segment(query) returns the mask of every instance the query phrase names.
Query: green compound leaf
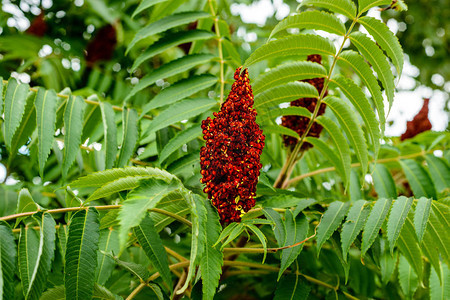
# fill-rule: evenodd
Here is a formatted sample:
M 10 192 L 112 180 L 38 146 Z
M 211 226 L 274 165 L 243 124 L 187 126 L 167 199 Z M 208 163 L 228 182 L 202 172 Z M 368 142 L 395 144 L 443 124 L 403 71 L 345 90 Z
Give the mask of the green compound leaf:
M 65 257 L 66 261 L 65 266 L 65 274 L 64 278 L 66 294 L 66 299 L 75 299 L 79 300 L 92 298 L 95 280 L 95 275 L 97 263 L 97 254 L 99 239 L 99 216 L 98 211 L 94 208 L 90 208 L 81 210 L 74 214 L 70 223 Z

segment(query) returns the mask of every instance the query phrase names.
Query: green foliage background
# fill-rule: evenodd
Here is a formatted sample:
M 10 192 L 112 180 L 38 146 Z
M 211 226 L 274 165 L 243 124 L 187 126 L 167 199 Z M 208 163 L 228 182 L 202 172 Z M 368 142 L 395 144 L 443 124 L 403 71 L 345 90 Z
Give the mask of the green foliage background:
M 392 1 L 310 0 L 289 3 L 292 15 L 280 21 L 270 17 L 264 26 L 248 25 L 232 14 L 228 1 L 143 0 L 129 1 L 88 0 L 84 2 L 57 1 L 43 10 L 47 30 L 42 37 L 19 31 L 7 23 L 18 16 L 0 11 L 0 112 L 1 118 L 0 157 L 7 174 L 0 188 L 0 298 L 5 299 L 305 299 L 346 298 L 355 299 L 445 299 L 449 297 L 450 220 L 449 215 L 450 157 L 448 132 L 426 132 L 404 142 L 384 136 L 385 120 L 384 98 L 389 110 L 406 53 L 421 72 L 417 83 L 438 88 L 429 79 L 436 72 L 448 79 L 447 23 L 429 23 L 421 12 L 430 4 L 436 20 L 445 20 L 445 4 L 413 2 L 406 13 L 388 9 L 381 14 L 385 22 L 391 17 L 408 24 L 407 30 L 398 34 L 400 42 L 382 21 L 364 15 L 373 7 L 388 7 Z M 257 205 L 240 222 L 222 227 L 200 184 L 199 150 L 203 143 L 200 122 L 219 109 L 231 86 L 234 70 L 241 65 L 249 68 L 258 116 L 257 120 L 266 135 L 266 145 L 261 159 L 263 166 L 257 189 Z M 304 115 L 325 127 L 320 138 L 301 136 L 277 124 L 281 115 Z M 306 97 L 328 104 L 325 116 L 299 108 L 280 108 L 279 104 Z M 330 95 L 318 94 L 314 86 L 297 80 L 322 77 Z M 36 19 L 27 1 L 10 1 L 31 21 Z M 428 60 L 419 40 L 431 39 L 437 55 Z M 300 140 L 294 150 L 284 148 L 280 134 L 292 135 Z M 257 32 L 257 40 L 250 44 L 239 36 L 238 31 Z M 323 65 L 304 61 L 309 54 L 322 54 Z M 336 44 L 317 29 L 342 37 Z M 109 24 L 117 42 L 100 29 Z M 432 37 L 433 28 L 444 28 L 443 36 Z M 305 141 L 315 145 L 309 152 L 300 150 Z M 100 62 L 89 59 L 91 54 L 106 55 Z M 95 40 L 98 51 L 86 52 Z M 375 42 L 361 31 L 363 25 Z

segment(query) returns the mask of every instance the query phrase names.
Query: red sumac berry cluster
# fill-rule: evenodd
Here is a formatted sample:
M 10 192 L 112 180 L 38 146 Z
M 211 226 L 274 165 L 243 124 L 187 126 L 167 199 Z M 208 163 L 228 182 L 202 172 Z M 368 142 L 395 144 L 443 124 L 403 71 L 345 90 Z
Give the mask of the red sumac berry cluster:
M 282 125 L 293 130 L 299 134 L 301 137 L 304 133 L 310 120 L 309 118 L 301 116 L 289 115 L 282 117 Z M 290 106 L 299 106 L 307 108 L 311 113 L 314 112 L 317 102 L 317 98 L 301 98 L 291 102 Z M 312 78 L 314 79 L 304 80 L 304 81 L 314 86 L 318 90 L 319 94 L 321 93 L 323 88 L 324 82 L 324 78 Z M 319 137 L 322 130 L 322 126 L 314 122 L 307 136 L 315 137 Z M 293 137 L 283 135 L 283 140 L 286 147 L 293 147 L 297 143 L 297 139 Z M 312 62 L 321 63 L 321 55 L 309 55 L 307 60 Z M 321 103 L 318 113 L 318 115 L 322 115 L 325 111 L 327 104 Z M 310 143 L 304 142 L 301 149 L 305 150 L 313 146 Z M 325 96 L 328 94 L 325 92 Z
M 206 142 L 205 146 L 201 148 L 200 159 L 202 177 L 201 182 L 206 184 L 204 191 L 217 209 L 222 223 L 239 222 L 243 214 L 249 211 L 255 204 L 255 193 L 261 167 L 260 158 L 264 145 L 265 136 L 255 120 L 257 114 L 253 106 L 254 100 L 247 69 L 241 73 L 241 68 L 237 68 L 234 77 L 235 81 L 227 98 L 219 112 L 214 112 L 214 118 L 209 117 L 202 122 L 203 135 Z

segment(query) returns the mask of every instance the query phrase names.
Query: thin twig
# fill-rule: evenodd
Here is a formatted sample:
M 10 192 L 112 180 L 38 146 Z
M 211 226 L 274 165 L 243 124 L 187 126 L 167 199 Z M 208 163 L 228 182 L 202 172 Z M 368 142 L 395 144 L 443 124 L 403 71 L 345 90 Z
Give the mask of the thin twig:
M 427 151 L 422 151 L 417 153 L 389 158 L 374 160 L 373 160 L 368 163 L 388 163 L 402 160 L 403 159 L 409 159 L 424 156 L 425 154 L 433 152 L 435 150 L 429 150 Z M 329 167 L 321 169 L 306 173 L 293 178 L 287 182 L 287 186 L 302 180 L 305 178 L 324 173 L 325 173 L 337 170 L 336 169 L 335 167 Z M 351 166 L 352 168 L 361 166 L 361 163 L 352 163 Z

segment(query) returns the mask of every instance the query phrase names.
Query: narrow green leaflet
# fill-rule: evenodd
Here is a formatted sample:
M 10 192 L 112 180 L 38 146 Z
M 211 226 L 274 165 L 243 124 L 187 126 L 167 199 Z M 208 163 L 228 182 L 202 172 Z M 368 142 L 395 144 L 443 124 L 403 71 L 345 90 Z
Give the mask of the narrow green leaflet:
M 351 110 L 341 99 L 332 96 L 328 96 L 322 101 L 331 109 L 341 125 L 341 126 L 352 145 L 357 157 L 361 164 L 361 169 L 363 174 L 366 174 L 368 167 L 368 157 L 369 155 L 364 134 L 358 121 L 356 113 Z
M 388 26 L 379 20 L 368 16 L 365 16 L 358 19 L 358 22 L 364 26 L 364 27 L 373 37 L 382 49 L 385 51 L 392 61 L 397 70 L 399 78 L 403 69 L 404 57 L 402 48 L 396 36 L 389 30 Z
M 123 300 L 123 298 L 122 297 L 115 294 L 110 291 L 97 283 L 95 283 L 93 290 L 92 299 L 111 300 Z M 66 299 L 65 294 L 65 288 L 62 284 L 61 286 L 57 286 L 47 290 L 41 297 L 40 300 L 64 300 Z
M 122 267 L 132 274 L 137 277 L 142 281 L 143 281 L 147 280 L 150 276 L 150 272 L 149 272 L 147 267 L 136 263 L 123 261 L 118 259 L 117 257 L 113 257 L 115 262 L 118 266 Z
M 293 62 L 289 62 L 278 66 L 260 75 L 253 81 L 252 86 L 253 91 L 255 96 L 262 92 L 273 87 L 284 84 L 290 82 L 299 80 L 315 78 L 322 78 L 327 76 L 327 70 L 320 64 L 308 61 L 297 61 Z
M 398 257 L 398 253 L 396 250 L 392 256 L 388 248 L 388 242 L 384 239 L 380 239 L 381 252 L 380 259 L 380 267 L 382 283 L 387 284 L 390 280 L 396 268 L 396 264 Z
M 159 161 L 160 163 L 167 159 L 170 155 L 179 149 L 184 145 L 198 137 L 202 135 L 202 129 L 198 124 L 194 124 L 194 125 L 187 129 L 181 131 L 174 136 L 164 147 L 161 151 L 159 155 Z
M 134 12 L 133 11 L 132 18 L 133 18 L 138 14 L 142 12 L 159 3 L 167 1 L 168 0 L 142 0 L 139 5 Z
M 271 41 L 263 45 L 254 51 L 244 63 L 245 67 L 252 65 L 260 61 L 275 57 L 279 57 L 291 55 L 308 55 L 312 54 L 329 55 L 335 55 L 336 51 L 334 46 L 330 40 L 317 35 L 307 34 L 299 34 Z
M 191 193 L 191 191 L 187 191 L 184 193 L 187 201 L 191 209 L 192 231 L 191 247 L 190 260 L 189 268 L 185 283 L 176 294 L 182 294 L 188 288 L 189 284 L 195 273 L 196 268 L 199 264 L 202 255 L 205 250 L 206 234 L 206 225 L 207 213 L 205 205 L 205 199 L 195 194 Z
M 135 85 L 124 100 L 124 102 L 128 102 L 135 94 L 144 89 L 148 87 L 157 81 L 157 80 L 167 78 L 179 74 L 188 70 L 196 66 L 208 63 L 214 56 L 210 54 L 193 54 L 191 55 L 187 55 L 177 59 L 165 64 L 151 73 L 142 78 L 137 85 Z
M 28 189 L 24 188 L 20 190 L 18 198 L 17 209 L 17 213 L 31 212 L 39 210 L 39 206 L 35 203 Z M 20 222 L 22 222 L 20 221 L 27 217 L 21 217 L 16 219 L 15 228 Z
M 69 225 L 69 231 L 65 256 L 66 261 L 65 266 L 65 274 L 64 278 L 66 294 L 66 299 L 76 299 L 80 300 L 85 299 L 89 299 L 92 297 L 95 279 L 95 275 L 97 263 L 97 254 L 99 239 L 99 214 L 95 208 L 90 208 L 81 210 L 74 214 Z
M 113 109 L 111 104 L 107 102 L 101 102 L 100 105 L 101 112 L 104 132 L 104 137 L 105 159 L 105 169 L 109 169 L 112 168 L 116 159 L 117 147 L 117 129 L 115 121 L 115 113 Z
M 427 233 L 429 233 L 432 238 L 434 247 L 437 247 L 440 252 L 443 259 L 448 262 L 450 261 L 450 238 L 448 234 L 448 226 L 447 228 L 442 224 L 433 211 L 430 214 L 430 216 L 427 228 Z
M 151 110 L 159 107 L 167 105 L 172 104 L 180 100 L 188 97 L 194 94 L 211 86 L 217 82 L 217 77 L 210 74 L 203 74 L 199 75 L 191 76 L 185 79 L 180 80 L 173 84 L 169 87 L 164 89 L 157 94 L 149 103 L 145 104 L 142 110 L 141 117 Z
M 142 183 L 140 187 L 132 191 L 127 197 L 119 213 L 120 227 L 119 235 L 121 248 L 124 246 L 128 237 L 128 233 L 130 229 L 139 225 L 146 214 L 148 209 L 154 208 L 163 198 L 176 189 L 179 188 L 179 182 L 174 181 L 168 184 L 160 180 L 150 180 Z
M 411 159 L 404 160 L 400 160 L 399 162 L 404 172 L 414 194 L 415 198 L 423 197 L 437 199 L 436 192 L 435 188 L 427 171 L 419 164 L 415 161 Z
M 188 11 L 170 15 L 157 21 L 152 23 L 138 31 L 133 39 L 128 46 L 126 52 L 127 53 L 139 42 L 144 39 L 151 36 L 165 31 L 171 28 L 182 25 L 190 23 L 200 19 L 205 18 L 211 16 L 207 13 L 202 11 Z
M 419 282 L 418 277 L 411 266 L 403 255 L 400 255 L 398 267 L 398 273 L 400 286 L 404 295 L 411 300 L 414 294 L 417 289 Z
M 418 199 L 417 204 L 415 208 L 414 223 L 415 230 L 417 235 L 418 241 L 421 242 L 423 238 L 427 226 L 428 218 L 429 220 L 430 211 L 432 200 L 424 197 L 420 197 L 422 198 Z
M 162 241 L 156 229 L 153 221 L 148 214 L 147 214 L 138 226 L 133 229 L 135 235 L 139 243 L 152 264 L 156 270 L 160 273 L 162 278 L 166 284 L 170 287 L 172 286 L 171 273 L 169 269 L 169 264 L 166 252 L 163 245 Z
M 430 271 L 430 300 L 444 300 L 450 298 L 450 273 L 448 265 L 442 263 L 440 267 L 437 271 L 433 267 Z M 442 281 L 438 280 L 442 277 Z
M 358 11 L 358 15 L 360 15 L 368 10 L 373 7 L 383 5 L 387 5 L 391 4 L 392 1 L 390 0 L 358 0 L 358 6 L 359 10 Z
M 221 230 L 221 226 L 219 221 L 219 217 L 216 210 L 210 205 L 206 205 L 207 216 L 206 221 L 205 249 L 200 261 L 200 268 L 202 279 L 203 299 L 212 299 L 216 291 L 222 271 L 223 259 L 223 252 L 218 250 L 213 245 L 218 238 Z
M 26 100 L 29 90 L 29 84 L 20 84 L 12 77 L 8 82 L 5 94 L 4 113 L 4 137 L 6 145 L 10 146 L 15 133 L 19 126 L 21 120 L 25 111 Z
M 35 250 L 39 248 L 39 234 L 34 228 L 29 228 L 21 227 L 19 238 L 18 247 L 18 265 L 21 283 L 22 285 L 24 296 L 26 296 L 29 288 L 32 283 L 32 279 L 31 279 L 33 272 L 38 266 L 39 260 L 40 258 L 37 251 Z
M 390 68 L 389 62 L 380 48 L 368 37 L 364 34 L 360 32 L 355 32 L 350 35 L 350 39 L 353 43 L 372 66 L 375 71 L 385 90 L 389 103 L 389 108 L 391 108 L 393 102 L 394 96 L 394 78 Z
M 309 83 L 301 82 L 292 82 L 274 87 L 263 92 L 255 96 L 255 103 L 254 107 L 258 112 L 264 109 L 268 109 L 278 105 L 285 102 L 289 102 L 301 98 L 318 98 L 319 96 L 316 88 Z
M 305 240 L 308 234 L 308 221 L 304 215 L 300 213 L 296 218 L 290 209 L 287 210 L 285 215 L 286 237 L 286 246 L 290 246 Z M 303 242 L 302 244 L 289 248 L 282 250 L 280 270 L 279 271 L 277 280 L 281 280 L 280 279 L 284 272 L 296 259 L 302 250 L 304 245 Z
M 14 299 L 14 288 L 15 290 L 14 276 L 16 269 L 16 245 L 12 231 L 8 224 L 6 222 L 0 221 L 0 295 L 5 299 Z
M 114 269 L 115 265 L 114 260 L 110 257 L 102 253 L 102 251 L 108 253 L 118 254 L 120 250 L 119 243 L 118 235 L 117 231 L 111 228 L 100 230 L 99 241 L 99 249 L 97 253 L 97 266 L 95 278 L 97 283 L 101 285 L 104 285 L 111 275 Z
M 297 132 L 289 128 L 285 127 L 281 125 L 266 125 L 262 127 L 264 134 L 274 133 L 276 134 L 280 134 L 293 137 L 299 139 L 300 137 Z
M 36 126 L 36 111 L 34 105 L 35 98 L 36 94 L 35 92 L 29 92 L 27 96 L 26 103 L 23 115 L 19 126 L 14 134 L 10 147 L 10 154 L 8 158 L 8 164 L 12 165 L 17 154 L 19 149 L 28 142 L 29 139 L 32 135 L 35 130 Z
M 347 66 L 350 66 L 359 77 L 364 84 L 368 89 L 371 95 L 377 111 L 380 123 L 382 135 L 384 135 L 384 130 L 386 121 L 385 116 L 383 98 L 381 92 L 380 87 L 376 78 L 369 66 L 364 60 L 364 58 L 356 52 L 351 50 L 347 50 L 342 52 L 338 58 L 338 63 L 342 63 Z
M 439 270 L 440 268 L 441 261 L 439 251 L 437 247 L 436 248 L 435 243 L 432 236 L 429 232 L 426 232 L 423 237 L 422 243 L 420 243 L 420 247 L 424 256 L 428 259 L 432 268 Z M 439 276 L 439 280 L 443 280 L 440 273 L 436 274 Z
M 183 120 L 186 120 L 198 115 L 208 110 L 218 104 L 214 99 L 206 98 L 194 98 L 192 99 L 186 99 L 180 102 L 174 104 L 170 106 L 162 112 L 151 121 L 150 126 L 146 130 L 144 136 L 152 132 L 168 126 Z
M 124 108 L 122 116 L 123 120 L 123 124 L 122 129 L 123 129 L 122 138 L 122 142 L 116 167 L 122 167 L 126 165 L 133 154 L 137 142 L 139 138 L 138 126 L 137 121 L 138 123 L 138 116 L 136 110 L 128 108 Z
M 309 294 L 311 290 L 311 287 L 301 275 L 293 274 L 289 274 L 281 279 L 277 285 L 277 290 L 276 288 L 274 300 L 288 300 L 286 299 L 295 300 L 304 300 L 308 299 Z
M 53 143 L 55 130 L 56 119 L 57 97 L 56 92 L 52 90 L 47 90 L 43 88 L 39 87 L 37 93 L 35 101 L 36 115 L 36 122 L 38 130 L 39 168 L 41 178 L 43 178 L 44 167 L 51 149 Z
M 389 211 L 392 201 L 391 199 L 379 198 L 375 203 L 365 224 L 362 237 L 361 256 L 363 257 L 364 255 L 371 246 L 375 240 L 378 235 L 380 229 Z
M 386 198 L 395 199 L 397 196 L 397 192 L 396 188 L 395 183 L 389 170 L 387 167 L 381 164 L 375 164 L 377 165 L 372 164 L 371 166 L 372 176 L 374 184 L 375 190 L 379 198 Z
M 264 255 L 263 257 L 262 264 L 264 264 L 267 254 L 267 239 L 260 229 L 253 224 L 248 224 L 248 222 L 245 226 L 251 231 L 254 233 L 261 243 L 263 247 L 264 251 Z
M 303 116 L 309 118 L 310 118 L 312 114 L 309 110 L 304 107 L 288 106 L 290 107 L 282 108 L 274 107 L 267 109 L 262 109 L 258 115 L 257 116 L 257 121 L 259 124 L 272 121 L 281 116 L 290 115 Z
M 289 28 L 308 29 L 322 30 L 331 33 L 343 36 L 346 34 L 346 29 L 343 23 L 333 14 L 327 13 L 323 11 L 306 11 L 301 13 L 288 16 L 276 25 L 270 34 L 269 39 L 276 35 L 276 34 Z
M 336 201 L 331 203 L 327 210 L 323 215 L 319 225 L 317 229 L 317 242 L 318 256 L 319 256 L 322 245 L 330 238 L 334 231 L 338 228 L 348 211 L 350 206 L 350 202 L 344 202 Z
M 403 226 L 408 215 L 410 209 L 414 199 L 401 196 L 395 200 L 392 206 L 389 217 L 387 225 L 387 235 L 392 255 L 397 240 Z
M 65 110 L 64 115 L 64 127 L 65 131 L 64 140 L 64 157 L 62 170 L 63 178 L 65 178 L 78 153 L 80 150 L 81 138 L 83 127 L 84 112 L 86 104 L 83 99 L 79 96 L 75 97 L 71 95 L 68 100 Z
M 444 159 L 436 157 L 430 153 L 425 156 L 430 173 L 433 182 L 436 188 L 437 192 L 441 192 L 446 189 L 450 187 L 450 167 Z
M 350 248 L 352 244 L 362 229 L 369 215 L 370 211 L 370 207 L 367 201 L 363 200 L 359 200 L 354 202 L 347 215 L 345 223 L 343 225 L 341 235 L 341 242 L 344 260 L 347 261 L 347 255 Z
M 273 223 L 272 228 L 279 247 L 281 247 L 285 246 L 286 240 L 286 235 L 287 233 L 285 224 L 279 213 L 272 209 L 267 207 L 263 209 L 263 212 L 267 219 L 272 221 Z
M 380 131 L 379 122 L 376 118 L 376 115 L 369 101 L 360 87 L 355 84 L 352 80 L 346 78 L 341 75 L 336 75 L 338 76 L 334 76 L 330 82 L 330 87 L 338 87 L 342 92 L 350 101 L 361 117 L 365 125 L 371 139 L 374 149 L 374 157 L 377 158 L 380 147 L 380 137 L 381 139 Z
M 295 218 L 300 212 L 301 212 L 308 207 L 309 207 L 317 203 L 317 200 L 313 199 L 305 199 L 300 203 L 298 204 L 293 213 Z
M 182 31 L 174 33 L 170 33 L 163 37 L 153 44 L 142 54 L 135 60 L 131 69 L 132 72 L 137 69 L 140 65 L 153 57 L 165 51 L 170 48 L 184 43 L 196 41 L 209 39 L 215 36 L 215 34 L 209 31 L 201 30 L 191 30 L 187 31 Z
M 3 79 L 0 75 L 0 115 L 4 114 L 3 113 Z
M 346 188 L 348 187 L 350 175 L 351 165 L 350 149 L 348 144 L 339 127 L 332 121 L 328 118 L 324 116 L 321 116 L 316 119 L 316 122 L 323 126 L 326 131 L 328 132 L 336 147 L 338 156 L 341 161 L 344 168 L 344 172 L 345 176 L 343 179 Z
M 325 8 L 333 12 L 342 14 L 350 19 L 354 19 L 356 15 L 356 7 L 354 3 L 350 0 L 303 0 L 300 4 L 301 6 L 308 5 L 312 5 L 320 7 Z
M 411 220 L 412 216 L 411 211 L 408 217 L 399 236 L 397 243 L 400 250 L 403 255 L 409 263 L 413 268 L 420 279 L 422 278 L 423 274 L 423 266 L 422 255 L 420 247 L 417 241 L 416 235 L 414 231 L 414 227 Z
M 51 269 L 51 263 L 54 257 L 56 231 L 55 227 L 56 223 L 51 215 L 47 213 L 43 213 L 33 217 L 39 223 L 40 227 L 38 247 L 25 249 L 31 252 L 38 252 L 32 256 L 37 259 L 28 266 L 29 278 L 27 286 L 23 286 L 24 295 L 26 299 L 39 299 L 43 291 L 45 290 L 47 282 L 47 277 Z M 24 253 L 21 253 L 21 249 L 19 249 L 19 257 L 23 258 Z M 26 264 L 30 263 L 28 253 L 26 252 L 27 258 Z
M 70 186 L 79 188 L 86 187 L 99 187 L 123 177 L 132 176 L 144 176 L 162 180 L 168 182 L 175 178 L 175 176 L 166 171 L 157 168 L 147 167 L 142 167 L 128 166 L 124 168 L 118 168 L 102 171 L 91 173 L 88 175 L 80 178 L 70 183 Z
M 68 231 L 68 226 L 66 225 L 60 225 L 60 226 L 57 233 L 58 235 L 58 245 L 60 249 L 60 252 L 62 256 L 62 261 L 65 262 L 65 257 L 67 241 Z

